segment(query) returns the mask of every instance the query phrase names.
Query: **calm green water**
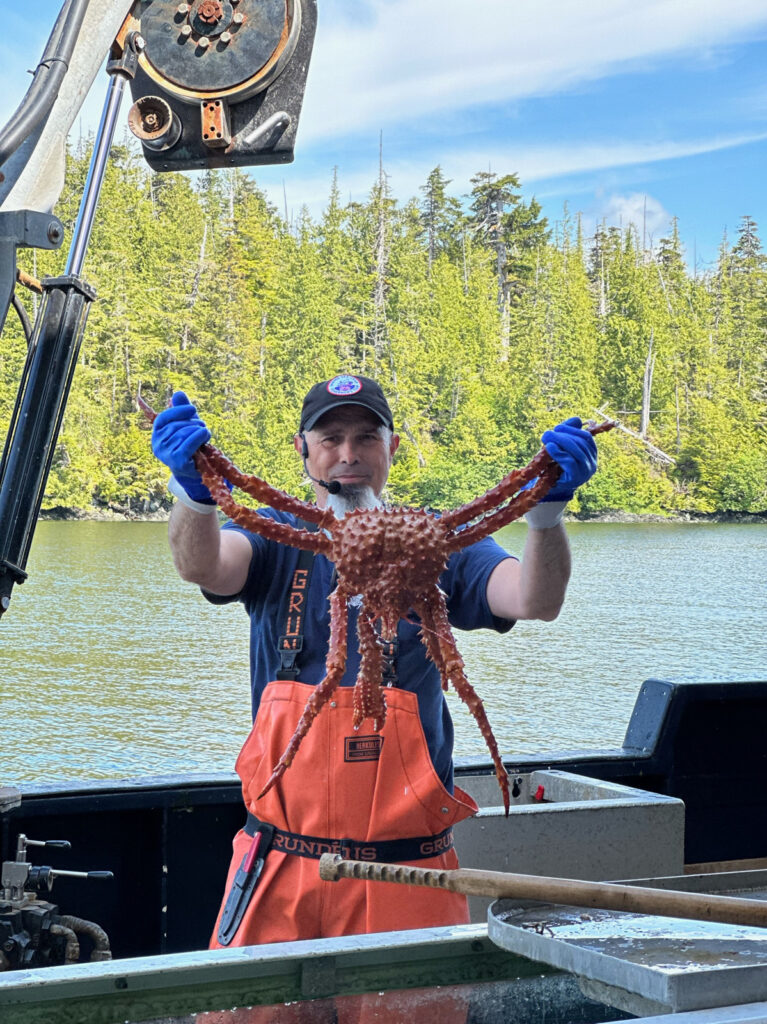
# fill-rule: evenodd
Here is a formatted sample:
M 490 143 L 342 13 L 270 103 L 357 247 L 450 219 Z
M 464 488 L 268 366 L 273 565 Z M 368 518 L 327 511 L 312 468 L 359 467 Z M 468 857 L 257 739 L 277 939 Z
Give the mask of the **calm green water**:
M 29 564 L 30 580 L 15 589 L 9 612 L 0 621 L 0 708 L 4 722 L 0 782 L 119 777 L 180 771 L 230 769 L 249 728 L 249 688 L 247 668 L 247 617 L 239 607 L 213 608 L 176 576 L 168 551 L 164 523 L 45 523 L 38 527 Z M 521 623 L 504 638 L 489 633 L 457 634 L 470 679 L 482 697 L 504 753 L 620 746 L 640 683 L 650 676 L 711 679 L 767 679 L 764 639 L 767 616 L 767 525 L 580 524 L 569 527 L 574 556 L 574 572 L 565 609 L 555 623 Z M 485 754 L 484 744 L 468 711 L 453 698 L 458 755 Z M 498 535 L 509 551 L 520 552 L 526 527 L 516 524 Z

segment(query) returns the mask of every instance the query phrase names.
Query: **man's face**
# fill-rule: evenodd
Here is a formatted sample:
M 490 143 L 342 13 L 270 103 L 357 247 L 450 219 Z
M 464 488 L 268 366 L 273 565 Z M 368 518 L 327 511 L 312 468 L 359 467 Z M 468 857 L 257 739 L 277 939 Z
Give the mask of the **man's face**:
M 379 497 L 387 479 L 393 456 L 399 444 L 399 436 L 387 433 L 377 416 L 362 406 L 346 405 L 325 414 L 305 436 L 309 453 L 306 464 L 311 475 L 327 482 L 337 480 L 343 489 L 369 487 Z M 318 504 L 323 508 L 326 504 L 328 492 L 318 484 L 313 484 Z M 293 443 L 300 455 L 302 446 L 301 439 L 297 434 Z

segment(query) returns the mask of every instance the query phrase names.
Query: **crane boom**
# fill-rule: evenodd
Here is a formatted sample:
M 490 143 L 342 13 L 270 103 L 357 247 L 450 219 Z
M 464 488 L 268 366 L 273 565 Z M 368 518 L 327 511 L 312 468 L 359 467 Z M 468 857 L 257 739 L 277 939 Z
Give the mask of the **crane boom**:
M 145 159 L 156 172 L 291 162 L 316 25 L 316 0 L 190 0 L 181 4 L 164 0 L 65 0 L 29 92 L 0 136 L 0 262 L 0 331 L 4 324 L 17 278 L 16 257 L 18 247 L 59 248 L 64 238 L 63 224 L 51 213 L 64 185 L 67 135 L 107 54 L 108 90 L 64 275 L 42 281 L 44 298 L 33 330 L 0 463 L 0 617 L 8 608 L 13 586 L 26 580 L 26 563 L 52 462 L 90 306 L 96 296 L 81 274 L 123 92 L 128 83 L 134 97 L 127 124 L 140 141 Z

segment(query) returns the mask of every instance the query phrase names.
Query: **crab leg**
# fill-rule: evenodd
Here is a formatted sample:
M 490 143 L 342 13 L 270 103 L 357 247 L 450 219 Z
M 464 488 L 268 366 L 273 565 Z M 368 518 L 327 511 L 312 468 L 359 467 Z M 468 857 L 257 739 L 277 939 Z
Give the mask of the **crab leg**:
M 486 742 L 494 765 L 497 779 L 502 792 L 505 814 L 509 815 L 510 799 L 508 775 L 502 761 L 497 743 L 488 720 L 482 701 L 466 677 L 464 664 L 451 633 L 444 602 L 440 600 L 438 588 L 434 587 L 430 593 L 416 603 L 415 609 L 421 618 L 425 632 L 432 629 L 436 637 L 442 666 L 437 662 L 441 676 L 448 678 L 459 696 L 467 706 L 475 719 Z
M 328 518 L 328 513 L 313 504 L 294 497 L 270 485 L 260 478 L 243 473 L 220 451 L 212 445 L 206 443 L 194 455 L 195 463 L 204 480 L 206 471 L 228 480 L 237 487 L 249 494 L 261 504 L 276 507 L 283 511 L 291 513 L 302 519 L 319 524 Z
M 516 494 L 507 504 L 464 529 L 456 532 L 447 538 L 448 551 L 458 550 L 485 538 L 520 517 L 542 499 L 551 488 L 560 474 L 560 467 L 555 463 L 550 463 L 533 473 L 531 478 L 538 477 L 533 486 Z M 490 502 L 486 507 L 492 507 L 494 502 Z M 488 492 L 487 498 L 493 492 Z
M 265 537 L 283 544 L 320 553 L 328 554 L 331 547 L 331 540 L 325 533 L 307 531 L 258 514 L 255 510 L 238 504 L 233 499 L 221 476 L 217 473 L 209 471 L 207 463 L 203 462 L 202 480 L 210 491 L 213 498 L 225 514 L 236 524 Z
M 511 498 L 509 503 L 484 520 L 482 524 L 476 523 L 473 535 L 467 530 L 461 536 L 471 536 L 470 540 L 452 545 L 452 550 L 456 550 L 485 537 L 513 521 L 542 499 L 559 477 L 561 469 L 543 446 L 527 466 L 511 472 L 496 486 L 472 501 L 454 510 L 444 513 L 441 518 L 442 524 L 448 529 L 454 530 Z M 598 424 L 590 422 L 583 427 L 593 436 L 612 429 L 617 424 L 610 419 Z M 524 492 L 516 493 L 536 477 L 540 477 L 533 486 Z M 479 529 L 485 523 L 493 523 L 488 529 Z M 534 500 L 530 500 L 531 493 L 535 495 Z M 519 506 L 520 500 L 525 507 Z
M 441 521 L 450 529 L 454 529 L 474 519 L 490 509 L 497 507 L 517 493 L 528 483 L 541 473 L 547 465 L 556 465 L 543 447 L 541 448 L 528 465 L 520 469 L 513 470 L 494 487 L 461 507 L 445 513 L 441 516 Z
M 383 672 L 383 656 L 374 627 L 362 606 L 357 621 L 357 628 L 361 659 L 359 673 L 355 686 L 353 704 L 353 726 L 357 730 L 366 718 L 373 718 L 373 728 L 375 732 L 383 727 L 386 719 L 386 705 L 384 693 L 381 683 Z
M 226 479 L 265 505 L 272 505 L 307 521 L 321 523 L 328 515 L 312 503 L 301 501 L 268 484 L 260 478 L 243 473 L 220 451 L 209 443 L 201 446 L 194 456 L 195 465 L 218 504 L 222 504 L 216 495 L 228 490 L 222 481 Z M 158 415 L 139 394 L 136 400 L 139 407 L 151 423 Z M 218 486 L 214 480 L 219 477 Z M 206 472 L 210 480 L 205 480 Z M 284 543 L 291 544 L 288 539 Z
M 328 671 L 325 677 L 314 689 L 306 705 L 295 731 L 269 779 L 257 798 L 263 797 L 282 776 L 293 760 L 304 737 L 319 713 L 339 684 L 343 676 L 346 664 L 347 624 L 347 593 L 339 586 L 330 597 L 331 620 L 330 642 L 326 664 Z
M 427 650 L 428 656 L 437 668 L 439 672 L 443 691 L 447 692 L 449 688 L 449 679 L 436 632 L 433 628 L 427 628 L 423 617 L 424 613 L 422 603 L 419 614 L 422 624 L 419 636 Z

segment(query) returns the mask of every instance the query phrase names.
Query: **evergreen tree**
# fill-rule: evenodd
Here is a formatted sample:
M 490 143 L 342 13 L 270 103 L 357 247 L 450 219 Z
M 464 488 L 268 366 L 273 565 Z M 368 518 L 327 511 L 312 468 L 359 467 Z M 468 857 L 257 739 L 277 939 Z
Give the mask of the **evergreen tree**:
M 376 376 L 390 395 L 402 441 L 388 489 L 391 501 L 447 507 L 471 498 L 535 453 L 543 430 L 570 414 L 588 418 L 596 408 L 618 415 L 635 436 L 616 433 L 600 438 L 600 471 L 570 506 L 580 511 L 763 510 L 767 504 L 767 265 L 754 219 L 744 217 L 733 245 L 725 239 L 713 274 L 690 275 L 675 220 L 654 251 L 640 245 L 634 230 L 600 224 L 588 245 L 566 210 L 552 240 L 537 200 L 524 198 L 516 175 L 476 174 L 468 214 L 464 218 L 440 166 L 433 169 L 416 200 L 395 202 L 383 165 L 366 203 L 343 202 L 335 173 L 325 211 L 316 223 L 304 209 L 290 225 L 270 206 L 250 175 L 238 170 L 207 172 L 197 178 L 149 173 L 131 143 L 115 145 L 84 273 L 100 293 L 91 311 L 44 504 L 142 509 L 168 500 L 165 471 L 151 454 L 148 431 L 134 404 L 139 387 L 158 409 L 180 387 L 198 404 L 219 445 L 239 464 L 291 492 L 306 493 L 291 441 L 302 396 L 314 381 L 344 370 Z M 0 421 L 8 423 L 27 349 L 19 327 L 10 316 L 0 354 Z M 92 140 L 84 140 L 71 154 L 68 177 L 57 212 L 71 236 Z M 21 251 L 20 266 L 38 276 L 62 272 L 68 241 L 59 252 Z M 658 448 L 676 461 L 658 462 Z
M 450 179 L 446 179 L 439 165 L 430 172 L 425 185 L 419 190 L 424 194 L 420 206 L 420 214 L 427 247 L 427 273 L 431 278 L 432 266 L 439 253 L 444 252 L 455 255 L 456 235 L 456 228 L 461 219 L 461 212 L 458 200 L 447 195 L 447 187 L 450 183 Z

